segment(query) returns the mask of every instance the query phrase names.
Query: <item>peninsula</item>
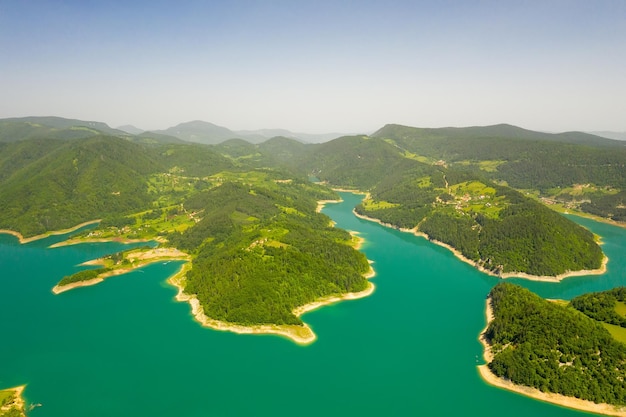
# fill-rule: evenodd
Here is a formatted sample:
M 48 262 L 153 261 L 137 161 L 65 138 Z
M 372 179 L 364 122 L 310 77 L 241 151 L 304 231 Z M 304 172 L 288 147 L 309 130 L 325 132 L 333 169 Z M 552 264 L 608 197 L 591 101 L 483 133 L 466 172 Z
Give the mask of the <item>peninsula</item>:
M 227 331 L 239 334 L 273 334 L 285 337 L 299 344 L 304 345 L 314 342 L 318 338 L 308 324 L 304 323 L 302 325 L 274 324 L 242 325 L 213 319 L 207 316 L 196 295 L 191 295 L 184 292 L 185 286 L 185 274 L 188 269 L 187 264 L 182 266 L 179 272 L 168 279 L 169 283 L 179 289 L 175 300 L 182 302 L 186 302 L 190 304 L 192 316 L 202 325 L 218 331 Z M 371 295 L 375 289 L 374 283 L 369 282 L 367 288 L 359 292 L 349 293 L 321 298 L 308 304 L 295 308 L 291 313 L 296 317 L 324 306 L 333 304 L 337 302 L 362 298 Z M 375 272 L 372 268 L 365 278 L 369 279 L 375 277 Z
M 355 213 L 405 231 L 419 232 L 431 240 L 447 245 L 482 271 L 501 277 L 512 276 L 555 281 L 568 276 L 603 272 L 606 259 L 593 234 L 565 217 L 547 207 L 528 193 L 523 193 L 488 178 L 481 172 L 464 169 L 460 164 L 450 167 L 443 161 L 433 160 L 413 153 L 396 143 L 397 139 L 385 137 L 380 131 L 375 137 L 359 136 L 341 138 L 320 145 L 308 168 L 321 180 L 334 188 L 357 189 L 367 192 L 366 197 L 355 209 Z
M 475 261 L 464 256 L 461 252 L 450 245 L 432 238 L 424 232 L 419 231 L 418 227 L 410 229 L 397 227 L 391 224 L 382 222 L 378 219 L 367 216 L 359 213 L 353 209 L 353 214 L 360 218 L 377 223 L 383 226 L 388 227 L 426 239 L 433 243 L 449 250 L 455 257 L 461 261 L 471 265 L 483 273 L 503 279 L 510 278 L 521 278 L 533 281 L 554 282 L 559 282 L 564 279 L 577 276 L 598 275 L 603 275 L 606 271 L 606 266 L 609 260 L 607 256 L 603 254 L 603 258 L 600 268 L 591 270 L 583 270 L 567 271 L 555 276 L 543 275 L 545 276 L 533 275 L 521 272 L 517 272 L 497 273 L 492 270 L 484 268 L 484 263 Z
M 84 270 L 63 278 L 58 284 L 53 287 L 52 292 L 58 294 L 75 288 L 94 285 L 99 283 L 107 278 L 127 273 L 156 262 L 183 261 L 190 261 L 190 256 L 174 248 L 152 248 L 148 249 L 135 249 L 121 252 L 102 258 L 83 263 L 83 265 L 88 266 L 98 265 L 103 267 L 98 269 Z
M 568 307 L 544 300 L 522 287 L 507 283 L 501 283 L 492 288 L 486 303 L 487 325 L 479 337 L 484 349 L 484 358 L 487 364 L 478 366 L 480 374 L 487 383 L 541 400 L 576 409 L 607 415 L 626 416 L 626 387 L 624 383 L 626 352 L 626 346 L 616 341 L 602 325 Z

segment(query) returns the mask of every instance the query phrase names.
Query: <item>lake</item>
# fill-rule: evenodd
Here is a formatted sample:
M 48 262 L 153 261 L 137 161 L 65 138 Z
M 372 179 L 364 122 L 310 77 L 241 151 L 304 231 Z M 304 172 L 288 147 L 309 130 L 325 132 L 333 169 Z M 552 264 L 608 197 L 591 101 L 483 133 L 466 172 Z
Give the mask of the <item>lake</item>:
M 53 296 L 51 289 L 63 276 L 77 271 L 80 263 L 128 247 L 117 243 L 86 244 L 48 249 L 49 245 L 66 237 L 56 236 L 20 246 L 14 236 L 0 234 L 0 315 L 2 319 L 0 388 L 26 384 L 25 397 L 29 404 L 42 404 L 28 413 L 32 417 L 159 416 L 379 416 L 383 415 L 422 416 L 462 415 L 467 416 L 582 416 L 587 414 L 544 403 L 487 385 L 480 378 L 475 365 L 483 363 L 478 335 L 485 325 L 485 295 L 499 281 L 456 259 L 448 250 L 421 238 L 354 217 L 351 210 L 363 197 L 343 192 L 343 203 L 326 205 L 323 211 L 342 228 L 358 232 L 366 241 L 361 250 L 374 262 L 376 291 L 369 297 L 327 306 L 302 316 L 319 337 L 313 344 L 304 347 L 274 335 L 240 335 L 203 328 L 191 318 L 189 304 L 174 301 L 176 290 L 165 281 L 180 268 L 181 262 L 158 263 L 98 284 Z M 626 229 L 574 216 L 570 217 L 602 237 L 609 261 L 606 275 L 569 278 L 558 284 L 511 279 L 546 298 L 570 298 L 583 293 L 626 285 Z

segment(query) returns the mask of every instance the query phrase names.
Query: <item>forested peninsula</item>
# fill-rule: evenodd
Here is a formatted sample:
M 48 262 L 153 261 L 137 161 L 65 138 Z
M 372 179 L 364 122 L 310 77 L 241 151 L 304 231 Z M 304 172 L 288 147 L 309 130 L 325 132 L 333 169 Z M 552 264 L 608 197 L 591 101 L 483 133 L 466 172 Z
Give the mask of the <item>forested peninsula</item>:
M 536 133 L 522 139 L 517 128 L 499 126 L 458 131 L 427 131 L 389 125 L 374 134 L 342 137 L 320 144 L 306 144 L 292 138 L 276 137 L 254 144 L 236 137 L 211 145 L 192 143 L 160 133 L 127 134 L 96 123 L 87 128 L 79 121 L 56 118 L 29 118 L 0 120 L 0 229 L 14 233 L 24 242 L 98 219 L 98 224 L 75 232 L 68 243 L 112 240 L 132 242 L 143 241 L 158 246 L 112 254 L 99 261 L 102 268 L 82 270 L 67 277 L 60 277 L 55 291 L 91 284 L 155 261 L 182 260 L 188 262 L 174 282 L 193 305 L 195 316 L 218 327 L 266 329 L 289 326 L 308 342 L 313 337 L 299 317 L 305 307 L 370 293 L 373 287 L 364 277 L 372 272 L 366 257 L 355 249 L 355 238 L 346 231 L 332 227 L 330 219 L 316 210 L 318 202 L 340 198 L 331 188 L 345 188 L 370 193 L 355 212 L 393 226 L 421 233 L 448 246 L 486 272 L 504 277 L 508 274 L 557 277 L 574 272 L 585 273 L 602 268 L 604 255 L 591 233 L 545 206 L 544 196 L 555 186 L 565 186 L 564 178 L 552 176 L 537 189 L 522 189 L 531 182 L 517 181 L 517 190 L 510 187 L 522 168 L 505 151 L 508 145 L 527 148 L 520 158 L 531 158 L 536 149 L 558 150 L 563 161 L 587 155 L 586 164 L 596 166 L 603 154 L 621 155 L 622 149 L 610 141 L 590 145 L 594 138 L 572 135 L 558 139 Z M 610 207 L 613 220 L 619 221 L 623 172 L 617 159 L 608 159 L 609 175 L 601 167 L 576 180 L 595 180 L 595 185 L 581 188 L 583 196 L 598 208 L 609 196 L 616 205 Z M 572 210 L 589 206 L 572 197 Z M 481 158 L 473 150 L 482 143 L 485 147 Z M 170 257 L 158 256 L 158 250 L 173 251 Z M 452 152 L 462 139 L 468 143 Z M 562 167 L 560 176 L 571 173 Z M 312 184 L 311 175 L 322 182 Z M 555 197 L 566 198 L 563 191 Z
M 482 375 L 489 383 L 546 401 L 597 413 L 622 416 L 626 414 L 626 345 L 616 340 L 601 323 L 581 313 L 567 304 L 547 301 L 519 286 L 507 283 L 500 283 L 491 290 L 487 300 L 488 325 L 480 336 L 485 348 L 485 359 L 488 363 L 479 367 Z
M 381 138 L 361 137 L 350 137 L 320 145 L 312 168 L 322 180 L 333 186 L 356 188 L 369 191 L 367 198 L 354 209 L 357 214 L 396 228 L 423 234 L 431 240 L 445 244 L 461 257 L 485 272 L 502 277 L 515 276 L 534 279 L 558 280 L 568 276 L 603 272 L 606 259 L 592 233 L 531 198 L 518 191 L 490 180 L 478 173 L 447 167 L 442 163 L 425 163 L 422 158 L 404 151 L 400 153 L 398 147 Z

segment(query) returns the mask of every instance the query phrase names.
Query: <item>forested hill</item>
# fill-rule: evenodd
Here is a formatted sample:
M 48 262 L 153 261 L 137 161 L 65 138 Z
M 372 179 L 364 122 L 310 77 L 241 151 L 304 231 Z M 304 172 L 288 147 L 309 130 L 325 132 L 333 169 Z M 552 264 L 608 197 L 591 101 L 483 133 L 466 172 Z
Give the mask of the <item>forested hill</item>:
M 85 221 L 139 210 L 147 206 L 151 200 L 145 179 L 147 175 L 160 169 L 160 165 L 139 146 L 119 138 L 98 136 L 90 138 L 71 141 L 36 140 L 16 142 L 4 148 L 0 162 L 0 228 L 16 230 L 27 236 L 70 227 Z
M 190 253 L 192 266 L 184 282 L 185 292 L 197 295 L 205 313 L 209 318 L 237 324 L 302 325 L 301 320 L 292 312 L 295 308 L 322 298 L 365 290 L 369 285 L 363 275 L 369 271 L 369 264 L 364 255 L 353 248 L 354 240 L 347 232 L 333 227 L 328 217 L 316 212 L 317 200 L 337 199 L 338 195 L 330 189 L 312 183 L 280 161 L 289 160 L 292 153 L 300 153 L 302 145 L 287 138 L 279 138 L 262 145 L 253 145 L 243 141 L 233 141 L 216 147 L 194 144 L 142 145 L 117 137 L 97 136 L 91 138 L 70 140 L 28 139 L 1 144 L 0 169 L 0 227 L 21 232 L 26 237 L 75 225 L 88 220 L 103 218 L 99 226 L 76 237 L 151 239 L 158 237 L 169 239 L 169 244 Z M 77 280 L 92 278 L 102 270 L 73 276 Z
M 551 392 L 601 403 L 626 405 L 626 345 L 616 341 L 601 324 L 573 309 L 543 299 L 522 287 L 507 283 L 500 283 L 492 289 L 489 296 L 494 316 L 484 335 L 491 346 L 495 357 L 488 365 L 492 372 L 517 384 L 536 388 L 544 392 Z
M 432 239 L 448 244 L 479 266 L 496 274 L 511 273 L 526 273 L 538 276 L 556 276 L 571 271 L 598 269 L 601 265 L 603 254 L 590 232 L 533 200 L 514 190 L 491 182 L 479 172 L 469 172 L 423 162 L 424 158 L 379 138 L 361 137 L 345 137 L 318 146 L 306 164 L 320 179 L 337 186 L 369 190 L 370 196 L 355 208 L 358 213 L 397 227 L 422 231 Z
M 622 147 L 626 146 L 625 142 L 582 132 L 547 133 L 529 130 L 507 124 L 501 124 L 488 126 L 433 128 L 419 128 L 392 124 L 388 124 L 371 135 L 372 137 L 393 138 L 398 140 L 419 138 L 425 140 L 432 139 L 448 140 L 453 139 L 464 139 L 468 140 L 482 138 L 493 138 L 513 140 L 521 139 L 529 141 L 539 141 L 560 142 L 574 144 L 594 146 Z
M 349 188 L 366 190 L 377 184 L 387 175 L 393 172 L 395 164 L 401 164 L 406 161 L 396 148 L 380 139 L 366 136 L 346 136 L 318 145 L 313 145 L 304 156 L 300 166 L 310 172 L 322 181 L 326 181 L 334 185 Z
M 0 119 L 0 142 L 9 142 L 26 139 L 41 138 L 69 139 L 84 138 L 102 134 L 118 136 L 125 136 L 125 132 L 109 127 L 106 123 L 91 121 L 86 121 L 56 117 L 25 117 L 21 118 L 14 118 Z
M 576 209 L 618 221 L 626 221 L 626 143 L 578 132 L 551 134 L 532 132 L 506 125 L 478 128 L 421 129 L 395 125 L 387 125 L 373 135 L 384 139 L 404 150 L 424 157 L 432 163 L 438 161 L 447 166 L 477 173 L 489 179 L 505 183 L 512 187 L 535 192 L 549 204 L 556 203 L 570 209 Z
M 315 211 L 317 200 L 337 197 L 323 187 L 301 181 L 257 181 L 253 185 L 231 182 L 195 195 L 184 203 L 185 210 L 197 212 L 201 220 L 182 233 L 174 233 L 168 236 L 171 244 L 193 254 L 192 268 L 187 274 L 185 291 L 197 296 L 209 317 L 223 321 L 249 325 L 264 324 L 302 325 L 302 321 L 292 313 L 295 308 L 327 296 L 361 291 L 367 288 L 367 281 L 363 276 L 369 269 L 367 258 L 351 247 L 351 236 L 345 231 L 332 227 L 329 218 Z

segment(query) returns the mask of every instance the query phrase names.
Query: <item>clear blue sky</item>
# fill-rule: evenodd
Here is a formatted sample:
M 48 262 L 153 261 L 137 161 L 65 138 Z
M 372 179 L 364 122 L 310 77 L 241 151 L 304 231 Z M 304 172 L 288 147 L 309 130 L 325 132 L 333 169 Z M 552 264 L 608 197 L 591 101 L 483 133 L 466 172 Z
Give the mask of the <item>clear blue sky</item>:
M 197 118 L 235 129 L 283 128 L 307 132 L 370 132 L 390 122 L 422 127 L 462 126 L 509 123 L 535 130 L 626 130 L 626 0 L 448 1 L 144 1 L 72 1 L 0 0 L 0 118 L 33 115 L 49 115 L 102 121 L 114 126 L 130 123 L 144 129 L 164 128 Z

